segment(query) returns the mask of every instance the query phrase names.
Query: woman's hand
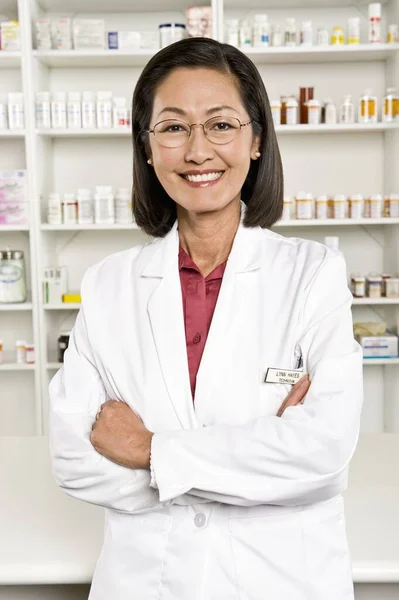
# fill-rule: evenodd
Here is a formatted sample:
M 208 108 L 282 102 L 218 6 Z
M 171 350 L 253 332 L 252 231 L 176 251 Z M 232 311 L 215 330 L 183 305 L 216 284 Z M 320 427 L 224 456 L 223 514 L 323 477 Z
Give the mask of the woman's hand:
M 308 375 L 305 375 L 295 384 L 281 406 L 277 414 L 278 417 L 281 417 L 286 408 L 290 406 L 295 406 L 299 404 L 303 403 L 303 400 L 307 393 L 311 384 L 310 380 Z
M 127 404 L 122 401 L 110 400 L 101 405 L 101 409 L 97 415 L 96 420 L 93 424 L 90 440 L 95 449 L 101 454 L 110 460 L 123 466 L 133 469 L 150 469 L 150 450 L 153 433 L 146 428 L 141 420 Z

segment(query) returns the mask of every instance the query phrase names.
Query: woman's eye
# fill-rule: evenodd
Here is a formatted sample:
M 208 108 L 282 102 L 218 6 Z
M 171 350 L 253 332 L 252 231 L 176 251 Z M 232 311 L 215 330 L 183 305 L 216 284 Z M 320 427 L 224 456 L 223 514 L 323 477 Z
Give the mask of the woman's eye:
M 178 132 L 183 131 L 183 127 L 182 127 L 178 125 L 170 125 L 172 126 L 168 126 L 165 130 L 164 128 L 164 132 Z
M 230 125 L 228 123 L 224 122 L 220 122 L 213 125 L 212 129 L 219 130 L 217 131 L 222 131 L 230 129 Z

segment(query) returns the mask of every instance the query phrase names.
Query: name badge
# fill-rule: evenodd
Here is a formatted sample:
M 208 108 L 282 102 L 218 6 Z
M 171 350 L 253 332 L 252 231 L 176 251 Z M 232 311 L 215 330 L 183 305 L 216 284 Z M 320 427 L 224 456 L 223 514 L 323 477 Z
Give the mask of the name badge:
M 294 385 L 299 379 L 305 375 L 302 369 L 296 369 L 292 370 L 273 368 L 268 368 L 265 377 L 264 382 L 269 383 L 289 384 Z

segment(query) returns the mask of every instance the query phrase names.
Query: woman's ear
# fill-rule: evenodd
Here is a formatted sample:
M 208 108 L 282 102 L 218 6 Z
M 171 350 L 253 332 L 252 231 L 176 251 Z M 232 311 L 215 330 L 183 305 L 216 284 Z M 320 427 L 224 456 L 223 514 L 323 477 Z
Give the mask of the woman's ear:
M 261 155 L 260 148 L 260 144 L 261 140 L 260 136 L 255 136 L 252 144 L 251 151 L 251 159 L 253 160 L 257 160 Z

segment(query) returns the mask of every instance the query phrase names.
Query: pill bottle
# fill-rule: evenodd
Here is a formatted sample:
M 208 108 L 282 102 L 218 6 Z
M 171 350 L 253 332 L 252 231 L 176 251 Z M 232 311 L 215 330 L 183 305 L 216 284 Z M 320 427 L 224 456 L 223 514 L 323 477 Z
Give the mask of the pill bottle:
M 349 197 L 348 201 L 349 213 L 349 218 L 354 219 L 361 219 L 362 217 L 362 208 L 363 198 L 361 194 L 353 194 Z
M 320 103 L 317 99 L 313 99 L 306 102 L 307 110 L 307 121 L 309 125 L 316 125 L 320 123 Z
M 291 211 L 292 201 L 291 196 L 287 195 L 284 196 L 283 205 L 282 221 L 287 221 L 291 220 Z
M 0 340 L 0 364 L 4 363 L 3 362 L 3 340 Z
M 283 94 L 280 96 L 281 106 L 281 125 L 286 125 L 287 121 L 286 120 L 286 106 L 287 100 L 292 96 L 289 94 Z
M 47 219 L 49 224 L 56 225 L 62 225 L 62 210 L 61 195 L 58 193 L 51 193 L 48 198 L 47 213 Z
M 95 190 L 94 201 L 94 207 L 95 223 L 100 224 L 111 224 L 115 223 L 115 210 L 114 197 L 111 186 L 96 186 Z
M 316 36 L 316 45 L 319 46 L 329 46 L 330 42 L 330 38 L 329 31 L 324 27 L 322 28 L 318 28 Z
M 304 21 L 301 26 L 300 35 L 300 45 L 303 46 L 312 46 L 313 44 L 313 33 L 312 22 L 310 21 Z
M 17 340 L 15 344 L 16 356 L 16 363 L 18 364 L 22 364 L 26 363 L 26 341 L 24 340 Z
M 380 194 L 376 194 L 371 196 L 370 201 L 370 218 L 377 219 L 381 218 L 382 216 L 382 197 Z
M 159 29 L 160 41 L 161 49 L 173 43 L 181 40 L 187 38 L 187 32 L 185 24 L 179 23 L 164 23 L 159 25 Z
M 272 26 L 271 41 L 271 45 L 275 47 L 279 47 L 283 45 L 284 38 L 282 30 L 280 26 L 281 25 L 276 24 Z
M 281 102 L 278 100 L 274 100 L 270 102 L 270 103 L 272 114 L 274 125 L 277 126 L 281 125 Z
M 356 17 L 353 17 L 348 19 L 348 44 L 359 44 L 360 42 L 360 18 Z
M 24 104 L 24 99 L 22 93 L 8 93 L 8 122 L 10 130 L 23 129 L 25 125 Z
M 81 96 L 80 92 L 68 92 L 67 111 L 67 124 L 68 128 L 73 129 L 78 129 L 82 127 L 81 102 Z
M 91 129 L 96 127 L 96 110 L 95 97 L 93 92 L 87 91 L 82 93 L 82 127 L 85 129 Z
M 386 95 L 384 98 L 382 120 L 385 122 L 395 122 L 399 121 L 399 97 L 397 93 L 395 88 L 388 88 Z
M 234 46 L 237 47 L 239 46 L 239 19 L 231 19 L 226 21 L 226 43 Z
M 35 362 L 35 348 L 33 344 L 26 344 L 26 363 L 29 364 L 34 364 Z
M 315 205 L 316 219 L 320 219 L 324 220 L 328 218 L 328 200 L 327 195 L 319 195 L 315 200 Z
M 331 249 L 337 252 L 339 252 L 339 237 L 337 236 L 326 236 L 324 239 L 324 244 Z
M 8 107 L 7 98 L 6 94 L 2 93 L 1 95 L 0 93 L 0 130 L 4 130 L 8 128 L 8 115 L 7 117 Z
M 79 188 L 76 195 L 77 207 L 77 220 L 79 224 L 92 224 L 94 221 L 94 217 L 93 202 L 90 190 L 83 188 Z
M 377 112 L 378 108 L 377 103 L 377 97 L 373 96 L 371 90 L 366 90 L 363 96 L 359 99 L 358 119 L 359 123 L 373 123 L 377 122 Z
M 312 195 L 304 192 L 300 192 L 296 195 L 295 200 L 296 213 L 295 215 L 296 219 L 312 219 Z
M 366 279 L 364 276 L 358 275 L 357 274 L 352 276 L 352 290 L 353 296 L 357 298 L 361 298 L 365 297 L 366 287 Z
M 96 108 L 97 126 L 99 129 L 112 128 L 112 91 L 98 91 L 96 97 Z
M 256 14 L 253 18 L 252 34 L 253 46 L 256 47 L 268 47 L 270 44 L 270 26 L 267 14 Z
M 392 278 L 392 275 L 387 273 L 383 273 L 381 274 L 382 282 L 382 296 L 385 297 L 386 295 L 386 282 Z
M 129 127 L 129 110 L 127 106 L 127 102 L 126 98 L 122 97 L 115 97 L 113 100 L 113 124 L 114 128 L 121 129 L 125 129 Z
M 298 121 L 298 103 L 295 98 L 291 97 L 287 99 L 286 104 L 286 124 L 289 125 L 297 125 Z
M 115 197 L 115 222 L 118 224 L 129 224 L 133 222 L 132 204 L 132 200 L 131 191 L 127 188 L 118 188 Z
M 387 298 L 398 298 L 399 296 L 399 278 L 390 278 L 385 281 L 385 294 Z
M 340 26 L 335 26 L 334 28 L 333 26 L 331 41 L 332 45 L 344 45 L 345 43 L 344 29 Z
M 384 203 L 384 217 L 395 218 L 399 218 L 399 194 L 395 193 L 391 193 L 385 198 Z
M 322 122 L 328 125 L 332 125 L 336 124 L 337 120 L 337 111 L 334 103 L 330 97 L 324 100 L 324 105 L 322 109 Z
M 382 277 L 376 273 L 372 273 L 367 276 L 367 283 L 366 287 L 367 291 L 367 296 L 371 298 L 378 298 L 382 297 Z
M 287 18 L 286 20 L 284 32 L 284 45 L 289 47 L 293 47 L 297 45 L 297 29 L 296 22 L 295 18 Z
M 354 124 L 354 105 L 352 101 L 352 97 L 349 95 L 345 96 L 344 100 L 340 107 L 339 116 L 339 122 L 342 124 Z
M 77 224 L 77 202 L 74 193 L 65 193 L 62 202 L 62 208 L 63 224 L 68 225 Z
M 369 24 L 368 39 L 369 43 L 379 43 L 382 41 L 381 36 L 381 3 L 370 3 L 368 8 L 369 20 Z
M 240 48 L 252 47 L 252 31 L 251 22 L 247 20 L 240 21 L 239 35 Z
M 43 92 L 37 92 L 35 99 L 35 111 L 36 127 L 39 129 L 51 129 L 51 96 L 50 92 L 45 91 Z
M 299 117 L 299 121 L 302 125 L 308 123 L 308 109 L 306 103 L 314 98 L 314 87 L 300 87 L 299 100 L 299 109 L 300 113 Z
M 396 24 L 391 24 L 388 26 L 387 39 L 387 43 L 397 43 L 399 40 L 398 25 Z
M 66 92 L 55 92 L 52 94 L 51 111 L 51 120 L 52 128 L 58 129 L 62 129 L 66 128 L 67 124 L 66 111 Z
M 333 218 L 336 219 L 344 219 L 346 216 L 346 199 L 345 195 L 341 194 L 338 194 L 334 196 L 333 201 Z

